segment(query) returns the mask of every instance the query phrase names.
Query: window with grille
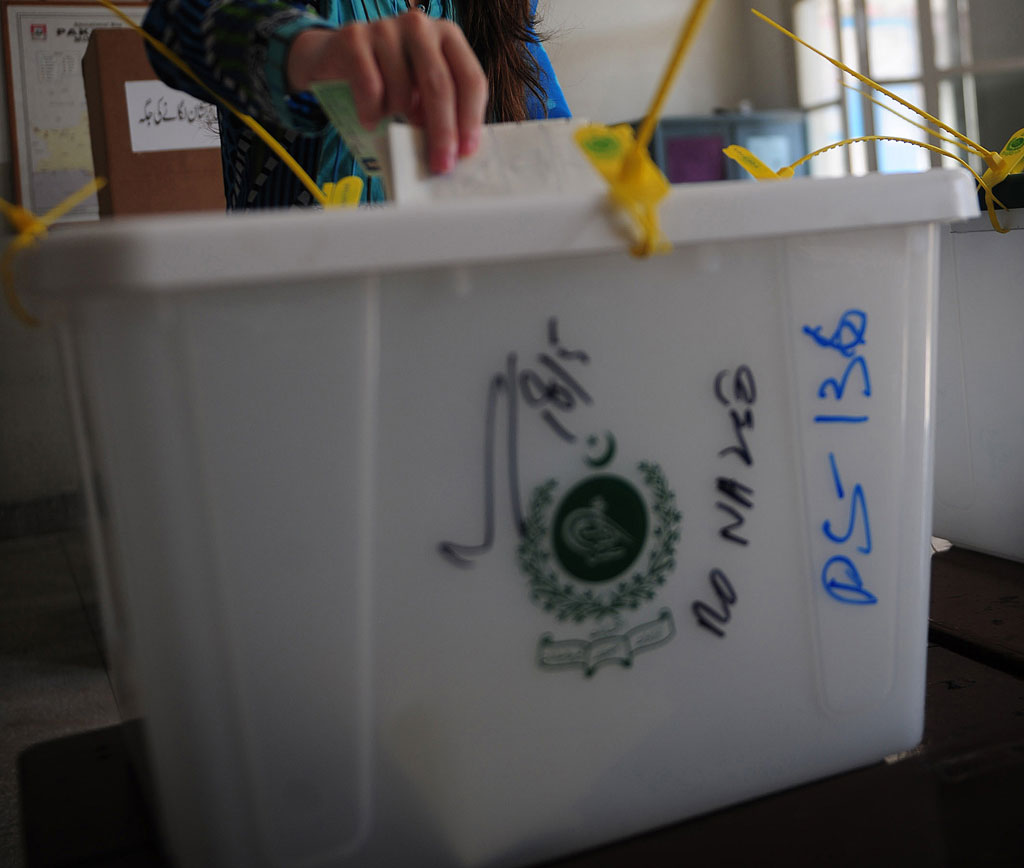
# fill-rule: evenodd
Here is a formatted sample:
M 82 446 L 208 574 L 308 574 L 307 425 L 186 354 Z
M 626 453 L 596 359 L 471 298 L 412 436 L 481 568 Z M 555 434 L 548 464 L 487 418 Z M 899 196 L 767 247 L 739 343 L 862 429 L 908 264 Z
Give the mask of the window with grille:
M 1024 2 L 1020 0 L 792 0 L 793 31 L 809 43 L 937 117 L 990 150 L 1000 150 L 1013 133 L 1024 126 Z M 843 85 L 863 87 L 802 46 L 796 46 L 799 103 L 807 112 L 807 132 L 811 150 L 848 138 L 869 135 L 897 136 L 927 141 L 966 156 L 961 150 L 929 138 L 919 129 Z M 811 173 L 820 176 L 864 173 L 917 171 L 941 164 L 944 158 L 920 148 L 893 142 L 866 142 L 830 151 L 811 161 Z M 878 94 L 872 95 L 906 115 L 911 114 Z M 976 169 L 982 168 L 976 157 L 972 159 Z

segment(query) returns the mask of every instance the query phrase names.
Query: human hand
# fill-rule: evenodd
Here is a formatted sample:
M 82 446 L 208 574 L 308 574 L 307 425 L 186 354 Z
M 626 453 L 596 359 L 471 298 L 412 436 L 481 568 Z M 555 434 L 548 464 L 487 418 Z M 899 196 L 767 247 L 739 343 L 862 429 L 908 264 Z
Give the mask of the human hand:
M 350 84 L 360 121 L 370 129 L 386 116 L 402 113 L 415 125 L 426 127 L 430 171 L 442 173 L 452 170 L 458 157 L 471 155 L 478 147 L 487 99 L 487 81 L 480 65 L 459 26 L 445 20 L 433 19 L 415 10 L 398 16 L 367 23 L 354 22 L 337 29 L 309 29 L 297 35 L 288 53 L 286 72 L 288 85 L 292 92 L 306 90 L 313 81 L 344 80 Z

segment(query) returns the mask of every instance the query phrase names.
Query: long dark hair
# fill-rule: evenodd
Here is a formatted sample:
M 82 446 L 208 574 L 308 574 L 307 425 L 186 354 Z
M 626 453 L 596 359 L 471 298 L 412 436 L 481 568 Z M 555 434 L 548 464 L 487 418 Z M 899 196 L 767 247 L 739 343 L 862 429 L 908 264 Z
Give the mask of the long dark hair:
M 532 0 L 453 0 L 459 23 L 488 76 L 489 92 L 488 121 L 519 121 L 527 119 L 527 95 L 532 94 L 546 111 L 545 103 L 546 97 L 541 85 L 539 67 L 527 47 L 528 43 L 541 41 L 543 36 L 537 34 L 535 17 L 531 13 Z

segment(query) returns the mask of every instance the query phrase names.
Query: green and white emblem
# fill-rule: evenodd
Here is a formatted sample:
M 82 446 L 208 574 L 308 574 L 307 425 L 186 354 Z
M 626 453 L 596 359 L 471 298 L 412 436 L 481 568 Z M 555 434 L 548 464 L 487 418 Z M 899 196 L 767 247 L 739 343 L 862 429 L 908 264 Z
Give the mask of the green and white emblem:
M 602 472 L 578 481 L 555 502 L 559 484 L 551 479 L 536 488 L 532 495 L 518 552 L 520 565 L 528 578 L 531 598 L 559 621 L 579 625 L 593 621 L 588 637 L 557 640 L 547 633 L 539 641 L 537 661 L 542 668 L 580 667 L 588 677 L 604 662 L 631 666 L 635 655 L 667 643 L 675 633 L 671 612 L 663 607 L 656 618 L 628 628 L 627 618 L 653 602 L 675 565 L 675 549 L 680 537 L 681 514 L 660 466 L 647 461 L 636 465 L 642 487 L 623 476 Z

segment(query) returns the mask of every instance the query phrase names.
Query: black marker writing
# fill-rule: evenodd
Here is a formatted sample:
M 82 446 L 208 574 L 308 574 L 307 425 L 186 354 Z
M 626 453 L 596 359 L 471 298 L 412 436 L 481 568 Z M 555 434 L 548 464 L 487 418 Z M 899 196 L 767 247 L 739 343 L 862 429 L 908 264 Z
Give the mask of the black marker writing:
M 547 336 L 552 353 L 538 353 L 537 363 L 546 373 L 533 369 L 520 370 L 516 353 L 508 353 L 505 371 L 493 376 L 489 384 L 485 417 L 484 452 L 484 539 L 478 544 L 464 544 L 444 540 L 439 545 L 440 553 L 452 562 L 465 566 L 492 548 L 495 534 L 495 476 L 499 405 L 504 397 L 506 406 L 507 473 L 515 531 L 520 537 L 523 533 L 523 512 L 520 493 L 519 464 L 519 398 L 528 408 L 540 410 L 540 417 L 560 439 L 571 443 L 576 441 L 576 436 L 556 413 L 569 414 L 580 404 L 593 404 L 593 398 L 567 366 L 572 363 L 589 364 L 589 355 L 581 350 L 571 350 L 561 345 L 556 317 L 548 319 Z M 614 454 L 614 447 L 610 445 L 608 455 Z
M 719 457 L 736 456 L 748 467 L 753 465 L 753 457 L 743 432 L 754 428 L 753 406 L 757 399 L 757 386 L 752 370 L 747 365 L 740 365 L 730 379 L 728 369 L 719 372 L 715 379 L 714 392 L 719 402 L 730 409 L 730 416 L 737 443 L 719 451 Z M 719 535 L 735 544 L 748 545 L 748 539 L 737 533 L 746 521 L 743 510 L 752 510 L 754 490 L 737 479 L 719 476 L 716 481 L 717 491 L 726 498 L 716 502 L 716 509 L 726 513 L 733 520 L 720 528 Z M 731 382 L 731 394 L 724 388 L 727 381 Z
M 710 631 L 720 638 L 725 638 L 725 632 L 719 625 L 726 625 L 731 620 L 731 607 L 737 603 L 738 596 L 730 581 L 723 571 L 717 568 L 712 570 L 709 575 L 709 581 L 718 601 L 719 608 L 715 609 L 710 605 L 701 601 L 695 602 L 692 606 L 692 610 L 700 626 Z
M 439 550 L 446 558 L 459 565 L 469 565 L 472 557 L 488 552 L 493 544 L 495 528 L 495 455 L 498 405 L 503 395 L 507 400 L 507 470 L 512 510 L 517 533 L 522 534 L 523 519 L 519 485 L 517 436 L 518 432 L 517 381 L 517 355 L 511 352 L 506 359 L 506 372 L 493 377 L 489 385 L 485 418 L 484 451 L 484 499 L 485 525 L 483 542 L 476 545 L 467 545 L 446 541 L 440 543 Z

